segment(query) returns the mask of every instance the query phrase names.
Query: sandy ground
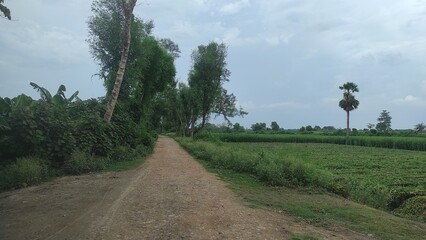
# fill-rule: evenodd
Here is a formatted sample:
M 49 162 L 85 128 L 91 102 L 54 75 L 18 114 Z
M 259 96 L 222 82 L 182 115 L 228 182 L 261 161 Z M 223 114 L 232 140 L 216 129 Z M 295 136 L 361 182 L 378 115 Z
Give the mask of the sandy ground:
M 173 140 L 166 137 L 160 137 L 153 154 L 137 169 L 125 172 L 63 177 L 41 185 L 0 194 L 0 239 L 6 240 L 33 239 L 146 239 L 286 239 L 293 234 L 313 233 L 325 239 L 367 239 L 367 236 L 345 229 L 327 230 L 312 226 L 302 222 L 298 222 L 282 213 L 260 209 L 251 209 L 213 174 L 209 173 Z

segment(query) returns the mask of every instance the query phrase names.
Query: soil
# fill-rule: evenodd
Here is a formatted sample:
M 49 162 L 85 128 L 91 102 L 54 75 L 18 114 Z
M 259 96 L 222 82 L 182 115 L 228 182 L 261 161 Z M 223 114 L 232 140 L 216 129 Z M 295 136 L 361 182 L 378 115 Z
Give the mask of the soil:
M 294 219 L 282 213 L 266 209 L 254 209 L 249 207 L 216 176 L 208 172 L 186 152 L 171 138 L 160 136 L 153 154 L 138 169 L 122 172 L 113 172 L 80 176 L 67 176 L 40 185 L 18 190 L 0 193 L 0 239 L 62 239 L 115 239 L 286 239 L 295 234 L 310 233 L 325 239 L 367 239 L 368 236 L 345 229 L 322 229 Z

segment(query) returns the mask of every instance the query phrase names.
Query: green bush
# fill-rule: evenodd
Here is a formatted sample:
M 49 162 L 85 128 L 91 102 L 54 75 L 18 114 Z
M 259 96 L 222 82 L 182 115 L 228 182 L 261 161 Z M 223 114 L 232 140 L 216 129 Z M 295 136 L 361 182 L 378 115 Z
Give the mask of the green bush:
M 31 185 L 36 184 L 40 182 L 48 177 L 48 170 L 47 166 L 43 161 L 38 158 L 34 157 L 23 157 L 25 158 L 20 158 L 14 163 L 10 164 L 6 166 L 0 170 L 0 189 L 3 190 L 28 186 Z
M 109 159 L 105 157 L 98 157 L 92 156 L 84 152 L 80 151 L 76 151 L 71 155 L 69 159 L 65 162 L 64 167 L 65 172 L 66 172 L 70 174 L 80 174 L 85 173 L 102 170 L 106 167 L 109 162 Z
M 252 174 L 256 176 L 262 181 L 273 186 L 316 186 L 328 189 L 332 183 L 333 177 L 330 173 L 316 169 L 308 164 L 303 163 L 290 159 L 279 159 L 275 156 L 267 154 L 263 152 L 255 156 L 236 149 L 228 148 L 221 145 L 219 149 L 216 144 L 203 141 L 195 141 L 178 139 L 182 146 L 197 158 L 207 161 L 208 164 L 214 167 L 234 170 L 234 171 Z
M 398 208 L 394 211 L 396 214 L 405 216 L 406 215 L 412 216 L 419 217 L 422 219 L 420 220 L 426 221 L 426 196 L 416 196 L 407 200 Z
M 123 161 L 129 161 L 135 158 L 136 156 L 136 154 L 134 150 L 128 147 L 124 146 L 118 146 L 114 148 L 111 154 L 111 160 L 120 162 Z

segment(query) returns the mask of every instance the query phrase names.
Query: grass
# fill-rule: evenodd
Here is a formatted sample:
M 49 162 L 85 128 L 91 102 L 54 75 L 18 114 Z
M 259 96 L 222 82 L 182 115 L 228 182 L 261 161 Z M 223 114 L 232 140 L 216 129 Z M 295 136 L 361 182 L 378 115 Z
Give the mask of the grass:
M 342 227 L 357 231 L 373 237 L 377 239 L 395 240 L 404 239 L 423 239 L 426 234 L 426 224 L 404 219 L 382 211 L 362 205 L 334 195 L 317 188 L 299 188 L 275 187 L 267 186 L 257 178 L 249 174 L 236 172 L 231 170 L 223 169 L 219 169 L 211 166 L 208 161 L 199 160 L 210 171 L 216 174 L 227 183 L 229 188 L 235 192 L 246 201 L 249 206 L 255 208 L 263 208 L 280 210 L 302 221 L 318 226 L 330 229 L 337 227 Z M 314 235 L 307 233 L 295 235 L 290 239 L 319 239 Z

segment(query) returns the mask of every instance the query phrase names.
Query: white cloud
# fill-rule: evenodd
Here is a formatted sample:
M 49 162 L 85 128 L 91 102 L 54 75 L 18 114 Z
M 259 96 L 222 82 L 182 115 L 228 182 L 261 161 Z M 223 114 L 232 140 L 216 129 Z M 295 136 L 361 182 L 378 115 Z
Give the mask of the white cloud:
M 241 11 L 241 9 L 250 5 L 250 4 L 249 0 L 240 0 L 230 3 L 228 3 L 221 7 L 219 11 L 223 14 L 235 14 Z
M 394 100 L 394 102 L 398 103 L 399 104 L 414 106 L 419 106 L 426 107 L 426 100 L 424 100 L 418 97 L 416 97 L 412 95 L 407 95 L 406 97 Z
M 81 61 L 82 58 L 86 58 L 89 56 L 87 43 L 85 41 L 84 37 L 62 28 L 52 27 L 47 29 L 33 23 L 23 20 L 14 28 L 6 28 L 0 38 L 0 42 L 8 47 L 7 51 L 18 53 L 31 57 L 35 59 L 52 60 L 60 62 L 76 62 Z
M 277 35 L 273 36 L 273 35 L 265 37 L 265 41 L 270 45 L 275 46 L 282 44 L 286 44 L 290 41 L 293 36 L 293 34 L 279 34 L 281 35 Z
M 198 36 L 198 32 L 195 26 L 193 26 L 190 22 L 186 21 L 179 21 L 174 24 L 172 31 L 176 34 L 180 36 L 191 37 L 196 37 Z

